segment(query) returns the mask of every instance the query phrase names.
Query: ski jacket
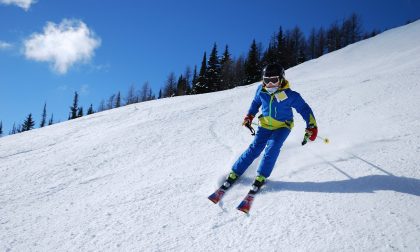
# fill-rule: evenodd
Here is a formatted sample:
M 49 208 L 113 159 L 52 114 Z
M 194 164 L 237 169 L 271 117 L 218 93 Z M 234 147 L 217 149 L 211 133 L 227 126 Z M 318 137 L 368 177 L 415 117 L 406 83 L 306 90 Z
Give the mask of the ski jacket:
M 261 127 L 271 130 L 282 128 L 287 128 L 292 129 L 294 124 L 293 121 L 293 116 L 292 107 L 302 116 L 306 123 L 307 128 L 311 126 L 317 126 L 316 121 L 311 108 L 309 106 L 303 99 L 299 93 L 291 90 L 288 81 L 284 80 L 285 82 L 282 88 L 280 88 L 271 95 L 262 85 L 259 85 L 254 98 L 249 109 L 248 114 L 255 116 L 258 112 L 260 107 L 262 107 L 261 115 L 258 117 Z

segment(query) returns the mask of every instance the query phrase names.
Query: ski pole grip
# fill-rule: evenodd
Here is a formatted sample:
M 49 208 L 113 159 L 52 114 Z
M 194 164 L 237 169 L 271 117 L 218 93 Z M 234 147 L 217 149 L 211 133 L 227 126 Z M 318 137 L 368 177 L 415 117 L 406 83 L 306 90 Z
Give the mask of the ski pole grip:
M 304 138 L 302 142 L 302 146 L 306 144 L 307 143 L 309 138 L 309 134 L 307 133 L 305 133 Z

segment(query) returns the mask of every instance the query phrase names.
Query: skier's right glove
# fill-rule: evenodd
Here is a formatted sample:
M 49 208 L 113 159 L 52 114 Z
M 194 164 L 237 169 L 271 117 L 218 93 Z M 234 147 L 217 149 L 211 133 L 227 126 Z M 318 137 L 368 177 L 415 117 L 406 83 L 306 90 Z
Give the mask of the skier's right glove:
M 243 126 L 248 125 L 250 126 L 254 117 L 253 115 L 249 114 L 250 115 L 246 115 L 242 124 Z

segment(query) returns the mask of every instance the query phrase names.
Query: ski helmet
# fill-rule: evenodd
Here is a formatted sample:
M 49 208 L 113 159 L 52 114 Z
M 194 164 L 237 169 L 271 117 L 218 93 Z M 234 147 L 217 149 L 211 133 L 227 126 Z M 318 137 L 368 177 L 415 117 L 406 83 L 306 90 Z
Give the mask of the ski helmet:
M 284 77 L 284 68 L 280 65 L 276 63 L 269 63 L 263 70 L 263 77 L 268 77 L 279 76 L 279 79 L 283 79 Z

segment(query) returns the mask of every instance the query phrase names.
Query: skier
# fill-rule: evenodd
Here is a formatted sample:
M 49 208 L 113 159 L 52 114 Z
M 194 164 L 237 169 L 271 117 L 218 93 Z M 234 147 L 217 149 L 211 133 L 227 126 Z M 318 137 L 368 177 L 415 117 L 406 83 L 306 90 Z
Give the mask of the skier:
M 292 107 L 301 115 L 306 122 L 305 138 L 314 141 L 317 136 L 317 125 L 312 110 L 309 106 L 297 92 L 291 90 L 285 76 L 283 67 L 277 64 L 269 64 L 263 70 L 263 80 L 262 84 L 258 86 L 255 96 L 245 117 L 242 125 L 246 126 L 251 129 L 251 124 L 260 107 L 262 107 L 262 114 L 258 117 L 259 123 L 258 130 L 253 142 L 250 145 L 237 160 L 234 164 L 230 173 L 221 187 L 217 192 L 208 198 L 216 204 L 221 198 L 226 190 L 242 175 L 251 164 L 262 152 L 265 149 L 264 155 L 259 165 L 256 178 L 248 195 L 253 195 L 258 192 L 272 172 L 274 166 L 283 144 L 293 127 L 293 118 Z

